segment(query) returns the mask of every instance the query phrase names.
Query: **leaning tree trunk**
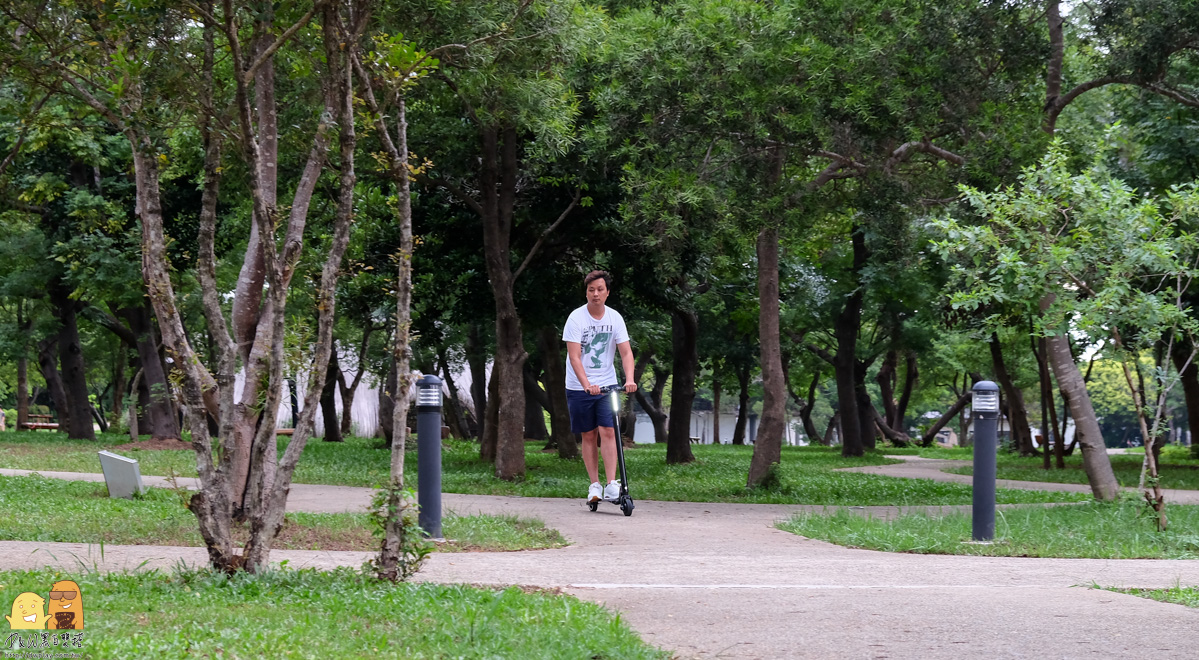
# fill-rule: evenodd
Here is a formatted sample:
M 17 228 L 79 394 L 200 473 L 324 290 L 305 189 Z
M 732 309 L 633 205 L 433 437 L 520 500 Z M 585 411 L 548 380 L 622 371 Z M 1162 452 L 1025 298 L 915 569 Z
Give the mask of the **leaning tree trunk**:
M 745 441 L 748 418 L 749 404 L 749 384 L 750 368 L 747 364 L 737 370 L 739 386 L 738 413 L 731 442 L 734 445 L 744 445 Z
M 1172 357 L 1176 368 L 1180 373 L 1180 382 L 1183 391 L 1191 443 L 1193 448 L 1197 445 L 1195 433 L 1199 433 L 1199 367 L 1193 359 L 1187 364 L 1187 358 L 1194 349 L 1191 341 L 1181 341 L 1175 345 Z
M 570 421 L 565 389 L 566 367 L 562 357 L 558 329 L 549 325 L 541 329 L 538 335 L 544 368 L 544 376 L 546 391 L 550 405 L 551 433 L 555 440 L 559 458 L 572 461 L 579 456 L 579 449 L 570 428 Z
M 498 383 L 497 378 L 498 373 L 494 368 L 487 382 L 487 405 L 482 424 L 484 431 L 480 439 L 480 459 L 486 462 L 494 463 L 498 444 L 498 412 L 499 398 L 497 394 Z
M 763 408 L 748 475 L 747 486 L 752 488 L 762 483 L 769 476 L 772 466 L 781 462 L 781 448 L 785 422 L 786 384 L 782 367 L 779 325 L 778 233 L 776 228 L 763 228 L 759 234 L 757 244 L 758 266 L 758 290 L 760 306 L 759 336 L 764 397 Z
M 1030 426 L 1021 390 L 1014 383 L 1006 367 L 998 334 L 993 332 L 989 346 L 995 372 L 1000 385 L 1003 389 L 1008 406 L 1012 435 L 1021 456 L 1028 456 L 1035 453 L 1031 436 Z
M 481 441 L 485 431 L 487 415 L 487 399 L 488 387 L 486 365 L 486 354 L 480 338 L 479 326 L 471 322 L 468 331 L 466 345 L 466 356 L 471 378 L 470 392 L 474 407 L 474 413 L 477 426 L 476 435 Z
M 94 440 L 95 436 L 91 415 L 91 406 L 86 381 L 86 373 L 78 330 L 76 310 L 78 303 L 69 297 L 69 293 L 61 281 L 54 281 L 49 288 L 50 300 L 61 325 L 58 344 L 63 387 L 71 413 L 68 426 L 68 438 Z
M 440 369 L 444 376 L 449 395 L 447 403 L 451 430 L 460 440 L 469 437 L 469 430 L 463 410 L 458 388 L 447 357 L 444 342 L 438 342 L 437 353 Z
M 1046 339 L 1049 362 L 1076 425 L 1076 440 L 1082 448 L 1084 469 L 1095 498 L 1102 501 L 1113 501 L 1118 495 L 1119 487 L 1110 463 L 1095 412 L 1081 373 L 1072 355 L 1068 342 L 1068 334 L 1060 332 Z M 1041 301 L 1041 308 L 1044 312 L 1053 301 L 1052 293 Z
M 168 391 L 168 383 L 151 316 L 152 311 L 147 304 L 123 309 L 118 312 L 128 325 L 135 341 L 142 372 L 142 386 L 145 390 L 146 399 L 142 404 L 142 414 L 139 419 L 139 432 L 150 434 L 152 438 L 180 438 L 180 431 L 172 400 Z
M 56 333 L 38 342 L 38 360 L 39 370 L 45 382 L 57 415 L 60 432 L 65 432 L 69 428 L 70 410 L 68 401 L 58 368 L 58 346 L 59 338 Z
M 664 391 L 664 385 L 667 378 L 670 374 L 669 370 L 654 367 L 654 385 L 648 396 L 640 387 L 635 394 L 637 401 L 650 418 L 654 430 L 655 444 L 664 444 L 668 442 L 667 414 L 663 411 L 661 403 Z
M 667 438 L 666 463 L 671 464 L 689 463 L 695 460 L 690 445 L 690 420 L 695 393 L 695 385 L 698 368 L 698 321 L 695 313 L 687 310 L 677 309 L 672 312 L 673 376 Z
M 540 389 L 536 377 L 532 375 L 530 365 L 526 361 L 523 385 L 525 392 L 525 414 L 524 419 L 525 437 L 532 440 L 545 441 L 550 438 L 545 422 L 545 413 L 546 409 L 538 400 L 538 395 L 547 396 L 544 392 L 538 393 L 530 390 Z
M 319 404 L 321 408 L 324 431 L 323 441 L 328 442 L 343 442 L 340 430 L 340 421 L 337 414 L 335 396 L 337 391 L 339 370 L 336 358 L 336 348 L 334 347 L 331 353 L 321 391 Z
M 379 408 L 378 412 L 379 422 L 379 427 L 383 437 L 385 446 L 391 448 L 394 437 L 393 419 L 394 415 L 394 401 L 393 394 L 397 385 L 396 364 L 393 358 L 379 392 Z

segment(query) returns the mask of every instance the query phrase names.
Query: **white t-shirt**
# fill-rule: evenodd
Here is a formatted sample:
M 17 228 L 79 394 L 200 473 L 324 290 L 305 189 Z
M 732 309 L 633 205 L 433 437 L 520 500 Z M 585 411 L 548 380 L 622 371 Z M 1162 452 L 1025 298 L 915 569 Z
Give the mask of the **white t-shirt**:
M 587 310 L 587 306 L 583 305 L 572 312 L 566 322 L 562 339 L 568 342 L 580 343 L 583 367 L 590 384 L 602 387 L 618 383 L 614 366 L 614 361 L 617 345 L 629 341 L 627 329 L 621 315 L 610 307 L 605 306 L 605 312 L 601 319 L 594 319 Z M 584 389 L 577 376 L 572 365 L 568 362 L 566 373 L 566 389 L 580 391 Z

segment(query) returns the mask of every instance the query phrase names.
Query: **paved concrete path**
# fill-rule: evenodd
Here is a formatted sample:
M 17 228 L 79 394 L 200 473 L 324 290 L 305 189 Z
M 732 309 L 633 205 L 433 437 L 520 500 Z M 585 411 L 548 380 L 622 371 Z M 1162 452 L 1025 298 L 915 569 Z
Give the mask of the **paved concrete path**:
M 903 460 L 905 463 L 846 468 L 840 471 L 883 475 L 892 477 L 928 479 L 938 481 L 972 484 L 972 475 L 955 474 L 942 471 L 947 469 L 972 466 L 972 461 L 953 459 L 930 459 L 912 456 L 888 456 L 888 458 Z M 996 484 L 1000 488 L 1092 493 L 1089 485 L 1083 484 L 1020 481 L 999 479 Z M 1199 491 L 1191 490 L 1163 489 L 1166 504 L 1199 504 Z M 1131 487 L 1121 489 L 1132 493 L 1139 493 L 1138 488 Z
M 638 501 L 634 516 L 625 518 L 615 506 L 606 504 L 591 514 L 581 500 L 444 495 L 446 509 L 460 513 L 508 513 L 537 518 L 562 532 L 574 545 L 563 549 L 509 553 L 433 554 L 417 578 L 425 581 L 550 587 L 615 608 L 648 642 L 673 650 L 681 658 L 1124 658 L 1150 654 L 1157 658 L 1194 658 L 1199 640 L 1199 611 L 1087 587 L 1093 584 L 1120 587 L 1162 587 L 1199 584 L 1199 561 L 1034 559 L 894 554 L 848 549 L 775 530 L 775 521 L 819 507 Z M 105 546 L 102 558 L 97 545 L 0 542 L 0 569 L 52 566 L 114 570 L 205 563 L 203 549 L 148 546 Z M 369 498 L 369 489 L 295 485 L 289 510 L 360 511 Z M 371 553 L 275 551 L 271 559 L 301 566 L 360 565 Z M 895 515 L 894 507 L 857 509 L 875 515 Z

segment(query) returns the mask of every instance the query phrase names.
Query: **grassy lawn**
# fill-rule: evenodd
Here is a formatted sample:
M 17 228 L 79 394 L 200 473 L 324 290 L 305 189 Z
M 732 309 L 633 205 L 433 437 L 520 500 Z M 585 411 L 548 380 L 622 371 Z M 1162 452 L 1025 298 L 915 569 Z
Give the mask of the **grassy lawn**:
M 969 485 L 836 472 L 837 468 L 894 463 L 877 451 L 860 458 L 841 458 L 838 448 L 784 447 L 778 489 L 746 491 L 745 482 L 753 449 L 749 446 L 693 446 L 696 462 L 684 465 L 666 465 L 664 445 L 643 445 L 625 452 L 632 494 L 637 499 L 672 501 L 778 503 L 834 505 L 933 505 L 968 504 L 972 499 Z M 479 460 L 477 444 L 450 440 L 443 451 L 443 492 L 456 493 L 582 498 L 587 487 L 582 461 L 562 461 L 553 453 L 541 452 L 541 443 L 527 443 L 527 473 L 525 480 L 513 483 L 495 479 L 492 465 Z M 351 438 L 342 443 L 309 442 L 295 473 L 295 483 L 373 487 L 386 482 L 389 457 L 375 439 Z M 107 436 L 95 443 L 66 440 L 60 433 L 0 433 L 0 468 L 99 472 L 96 450 L 127 442 L 127 436 Z M 187 451 L 120 451 L 140 461 L 142 474 L 194 476 L 194 457 Z M 1086 495 L 1035 491 L 1000 490 L 999 503 L 1083 501 Z M 416 469 L 416 453 L 410 452 L 407 461 L 410 476 Z
M 998 457 L 997 477 L 1001 479 L 1086 484 L 1087 480 L 1082 464 L 1081 452 L 1076 451 L 1074 455 L 1065 457 L 1065 470 L 1043 470 L 1041 457 L 1021 457 L 1001 452 Z M 1163 451 L 1159 468 L 1162 488 L 1199 490 L 1199 460 L 1191 458 L 1186 447 L 1166 447 Z M 1119 485 L 1127 487 L 1136 487 L 1139 480 L 1144 452 L 1140 454 L 1109 455 Z M 961 474 L 972 474 L 972 467 L 967 466 L 947 471 Z
M 81 585 L 86 623 L 81 649 L 44 649 L 48 652 L 73 652 L 96 658 L 423 658 L 579 658 L 666 659 L 670 655 L 645 644 L 614 614 L 600 606 L 563 595 L 524 592 L 514 587 L 500 591 L 453 585 L 378 583 L 347 569 L 332 571 L 278 571 L 256 576 L 225 576 L 208 572 L 62 575 L 52 572 L 0 572 L 0 595 L 8 603 L 24 590 L 45 594 L 54 580 L 71 578 Z
M 1199 587 L 1185 587 L 1178 586 L 1168 589 L 1119 589 L 1113 588 L 1109 590 L 1164 602 L 1180 604 L 1194 608 L 1199 608 Z
M 1168 505 L 1169 529 L 1164 533 L 1157 533 L 1143 503 L 1128 499 L 1117 503 L 1088 503 L 1066 506 L 1017 508 L 997 511 L 995 544 L 991 545 L 962 544 L 971 539 L 971 519 L 969 514 L 953 514 L 942 516 L 906 515 L 890 522 L 870 519 L 844 512 L 828 515 L 799 515 L 779 525 L 781 529 L 810 538 L 822 540 L 849 547 L 908 553 L 1079 558 L 1120 558 L 1199 559 L 1199 505 Z
M 194 515 L 184 508 L 180 495 L 173 490 L 150 488 L 143 497 L 132 499 L 111 499 L 103 483 L 66 481 L 36 477 L 0 477 L 0 510 L 17 514 L 0 516 L 0 540 L 150 545 L 203 546 Z M 443 519 L 443 533 L 449 542 L 436 545 L 436 551 L 503 551 L 563 547 L 566 542 L 557 530 L 547 529 L 540 521 L 507 516 L 448 516 Z M 365 514 L 293 513 L 286 514 L 285 527 L 273 547 L 278 549 L 339 550 L 376 551 L 381 541 L 374 536 Z M 248 533 L 240 529 L 239 540 L 244 540 Z

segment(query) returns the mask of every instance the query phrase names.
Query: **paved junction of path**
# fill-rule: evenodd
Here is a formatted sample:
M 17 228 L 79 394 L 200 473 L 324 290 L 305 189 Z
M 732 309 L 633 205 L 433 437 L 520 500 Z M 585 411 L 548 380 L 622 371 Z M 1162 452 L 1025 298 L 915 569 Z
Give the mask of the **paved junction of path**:
M 797 512 L 825 509 L 807 506 L 638 501 L 633 517 L 625 517 L 614 505 L 604 504 L 594 514 L 579 500 L 445 494 L 445 509 L 460 514 L 510 514 L 537 518 L 569 539 L 570 547 L 521 552 L 432 554 L 415 579 L 483 585 L 518 585 L 559 591 L 611 607 L 649 643 L 674 651 L 678 658 L 1125 658 L 1141 656 L 1165 659 L 1199 657 L 1199 610 L 1097 589 L 1092 586 L 1156 588 L 1199 585 L 1199 560 L 1119 560 L 1011 558 L 901 554 L 849 549 L 783 532 L 773 525 Z M 105 545 L 101 554 L 99 545 L 0 541 L 0 570 L 52 566 L 64 569 L 132 570 L 206 564 L 203 548 Z M 369 488 L 293 485 L 287 508 L 294 511 L 348 512 L 363 511 L 371 498 Z M 275 551 L 271 558 L 298 567 L 360 566 L 372 552 Z M 962 475 L 944 475 L 937 464 L 913 461 L 857 470 L 886 473 L 885 466 L 909 476 L 914 463 L 923 478 L 934 472 L 956 481 Z M 865 515 L 892 517 L 902 511 L 896 507 L 854 507 Z M 46 477 L 103 480 L 100 475 L 39 472 Z M 165 480 L 146 476 L 147 486 L 165 486 Z M 28 471 L 0 470 L 1 475 L 19 475 Z

